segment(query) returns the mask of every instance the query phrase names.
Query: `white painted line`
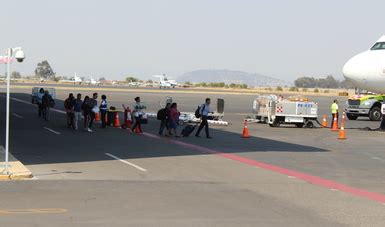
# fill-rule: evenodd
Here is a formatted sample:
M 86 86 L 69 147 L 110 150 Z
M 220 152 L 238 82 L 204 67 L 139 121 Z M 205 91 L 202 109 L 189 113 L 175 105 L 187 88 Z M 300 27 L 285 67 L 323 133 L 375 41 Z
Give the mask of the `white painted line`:
M 58 132 L 51 129 L 47 127 L 42 127 L 45 129 L 55 134 L 59 135 L 62 134 Z
M 33 104 L 27 101 L 11 97 L 12 100 L 27 104 L 31 105 L 35 105 L 37 104 Z M 50 110 L 56 112 L 61 113 L 65 113 L 63 114 L 67 113 L 65 111 L 53 108 L 50 108 Z
M 338 189 L 332 188 L 329 190 L 334 191 L 338 191 Z
M 21 116 L 14 113 L 12 113 L 12 115 L 21 119 L 25 118 Z
M 295 179 L 297 177 L 293 176 L 290 176 L 289 174 L 288 178 Z
M 29 102 L 19 99 L 11 97 L 12 100 L 27 104 L 31 105 L 35 105 L 33 104 L 30 102 Z
M 383 161 L 383 159 L 378 157 L 370 157 L 375 160 L 379 160 Z
M 137 169 L 146 172 L 144 171 L 148 171 L 147 170 L 139 166 L 124 160 L 109 153 L 105 153 L 105 155 L 109 156 L 115 159 L 131 166 Z

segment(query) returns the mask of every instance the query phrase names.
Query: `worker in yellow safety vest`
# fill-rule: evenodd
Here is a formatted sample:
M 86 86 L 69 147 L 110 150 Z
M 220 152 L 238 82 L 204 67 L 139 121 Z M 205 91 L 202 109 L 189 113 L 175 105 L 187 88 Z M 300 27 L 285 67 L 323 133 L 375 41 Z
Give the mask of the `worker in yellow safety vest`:
M 332 119 L 331 123 L 331 127 L 333 127 L 334 119 L 335 117 L 337 120 L 337 126 L 338 124 L 338 119 L 339 115 L 338 110 L 339 106 L 338 108 L 338 101 L 336 100 L 335 99 L 331 106 Z

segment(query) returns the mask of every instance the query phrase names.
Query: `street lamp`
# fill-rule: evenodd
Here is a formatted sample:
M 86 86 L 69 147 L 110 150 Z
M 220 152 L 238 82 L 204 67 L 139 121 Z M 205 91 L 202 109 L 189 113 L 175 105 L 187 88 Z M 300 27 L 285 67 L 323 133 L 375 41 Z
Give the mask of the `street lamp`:
M 6 107 L 6 131 L 5 152 L 5 171 L 8 176 L 9 174 L 9 164 L 8 166 L 9 158 L 9 124 L 10 104 L 10 66 L 12 57 L 14 56 L 18 62 L 22 62 L 25 58 L 25 56 L 24 52 L 21 47 L 17 47 L 15 48 L 8 48 L 7 51 L 7 62 L 6 60 L 7 68 L 7 86 Z

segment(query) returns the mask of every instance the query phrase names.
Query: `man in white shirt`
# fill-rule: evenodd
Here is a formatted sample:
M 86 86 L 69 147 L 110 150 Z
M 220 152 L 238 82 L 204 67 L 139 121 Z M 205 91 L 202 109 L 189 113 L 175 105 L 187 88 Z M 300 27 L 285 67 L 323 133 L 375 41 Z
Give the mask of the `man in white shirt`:
M 201 119 L 201 123 L 195 135 L 196 137 L 200 137 L 199 135 L 201 130 L 205 127 L 206 138 L 210 139 L 213 138 L 209 135 L 209 131 L 208 118 L 209 113 L 211 113 L 210 106 L 211 101 L 210 98 L 206 98 L 205 103 L 201 105 L 200 109 Z

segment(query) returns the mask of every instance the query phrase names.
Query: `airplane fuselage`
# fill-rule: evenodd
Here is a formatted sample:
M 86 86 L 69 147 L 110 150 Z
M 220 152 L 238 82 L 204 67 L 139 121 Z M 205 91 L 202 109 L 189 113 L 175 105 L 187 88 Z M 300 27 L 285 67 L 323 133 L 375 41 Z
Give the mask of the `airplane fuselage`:
M 385 93 L 385 36 L 382 36 L 370 50 L 364 52 L 357 55 L 352 58 L 344 65 L 343 70 L 344 77 L 350 80 L 354 85 L 358 87 L 372 92 Z

